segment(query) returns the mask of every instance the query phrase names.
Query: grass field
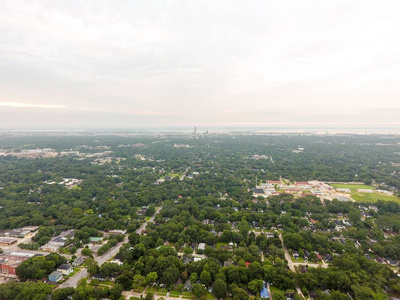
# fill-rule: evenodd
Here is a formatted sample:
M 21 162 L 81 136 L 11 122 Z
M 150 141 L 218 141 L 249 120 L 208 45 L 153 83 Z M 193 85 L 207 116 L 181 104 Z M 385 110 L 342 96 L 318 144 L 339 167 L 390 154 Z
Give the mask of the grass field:
M 400 203 L 400 199 L 398 197 L 394 196 L 390 196 L 382 194 L 376 193 L 366 193 L 352 192 L 351 195 L 351 197 L 355 200 L 359 202 L 377 202 L 378 200 L 387 201 L 393 201 L 399 203 Z
M 157 291 L 157 295 L 162 296 L 166 296 L 166 295 L 168 291 L 165 289 L 160 289 Z
M 171 291 L 170 291 L 169 295 L 171 296 L 175 296 L 179 297 L 181 295 L 181 291 L 173 290 Z
M 189 299 L 194 299 L 195 297 L 191 292 L 187 291 L 186 291 L 182 293 L 182 298 Z
M 334 183 L 329 185 L 333 186 L 331 187 L 338 188 L 347 188 L 351 190 L 364 189 L 376 189 L 375 187 L 366 185 L 364 184 L 340 184 Z
M 206 297 L 205 296 L 206 300 L 212 300 L 216 299 L 211 293 L 207 292 Z
M 220 242 L 216 244 L 216 248 L 219 249 L 220 249 L 221 246 L 228 246 L 228 244 L 226 243 Z

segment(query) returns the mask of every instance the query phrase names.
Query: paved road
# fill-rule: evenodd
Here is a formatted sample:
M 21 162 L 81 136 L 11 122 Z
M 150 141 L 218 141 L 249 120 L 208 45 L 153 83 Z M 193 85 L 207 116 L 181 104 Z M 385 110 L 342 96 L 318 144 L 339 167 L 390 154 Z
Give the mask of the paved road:
M 123 244 L 128 242 L 128 237 L 124 237 L 126 238 L 121 242 L 105 253 L 102 256 L 98 256 L 94 258 L 97 262 L 99 266 L 100 266 L 116 255 L 122 246 Z M 67 280 L 62 284 L 60 284 L 57 288 L 73 287 L 76 288 L 79 281 L 79 280 L 88 276 L 88 273 L 86 267 L 72 277 Z M 157 214 L 161 211 L 162 207 L 163 206 L 159 206 L 156 210 L 155 214 L 147 221 L 142 224 L 136 231 L 138 234 L 142 234 L 142 232 L 146 227 L 148 223 L 153 222 L 156 215 Z
M 268 283 L 267 287 L 270 298 L 268 299 L 273 300 L 273 296 L 270 289 L 270 285 Z
M 283 249 L 284 249 L 285 255 L 285 259 L 287 260 L 288 264 L 289 267 L 292 272 L 296 272 L 296 270 L 295 270 L 293 261 L 292 261 L 289 253 L 286 247 L 284 246 L 282 234 L 279 234 L 279 237 L 281 241 Z
M 283 242 L 283 238 L 281 232 L 279 235 L 280 240 L 284 249 L 285 254 L 285 258 L 288 262 L 288 265 L 290 269 L 292 272 L 296 272 L 295 267 L 295 265 L 292 260 L 290 256 L 288 251 Z M 303 294 L 298 284 L 296 287 L 296 289 L 297 293 L 304 299 L 306 299 Z
M 57 289 L 61 288 L 72 287 L 76 288 L 78 284 L 79 281 L 83 278 L 87 277 L 88 275 L 87 269 L 85 268 L 80 271 L 81 272 L 76 273 L 73 277 L 71 277 L 66 281 L 58 286 Z

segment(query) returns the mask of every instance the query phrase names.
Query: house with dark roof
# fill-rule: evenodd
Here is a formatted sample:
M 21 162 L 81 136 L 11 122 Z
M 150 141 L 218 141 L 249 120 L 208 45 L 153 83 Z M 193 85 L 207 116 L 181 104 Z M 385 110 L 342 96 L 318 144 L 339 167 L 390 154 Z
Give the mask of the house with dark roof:
M 372 260 L 372 257 L 368 254 L 363 255 L 369 260 Z
M 392 266 L 397 266 L 398 264 L 398 262 L 394 260 L 389 257 L 385 257 L 385 259 L 387 263 L 388 264 Z
M 191 291 L 191 283 L 190 279 L 187 279 L 184 285 L 183 290 L 186 291 Z
M 309 258 L 309 251 L 306 249 L 304 249 L 304 258 L 303 256 L 304 260 L 308 260 Z
M 107 277 L 102 275 L 103 274 L 97 273 L 93 275 L 92 278 L 93 279 L 100 281 L 104 281 L 103 282 L 107 280 Z
M 330 254 L 324 254 L 323 257 L 325 262 L 331 262 L 332 260 L 332 258 Z
M 383 264 L 385 264 L 385 262 L 381 257 L 377 256 L 375 258 L 376 263 L 377 262 Z
M 58 269 L 56 270 L 64 275 L 68 275 L 72 273 L 73 272 L 73 268 L 72 265 L 68 264 L 63 264 L 61 265 L 57 268 Z
M 72 265 L 76 267 L 81 265 L 85 260 L 86 258 L 82 256 L 78 257 L 77 257 L 72 264 Z
M 189 257 L 185 255 L 183 257 L 183 264 L 189 264 L 191 260 L 190 257 Z
M 309 294 L 308 292 L 310 300 L 314 300 L 318 298 L 318 293 L 317 293 L 314 291 L 309 291 Z
M 295 293 L 293 291 L 290 291 L 286 292 L 286 300 L 294 300 Z
M 267 239 L 272 238 L 273 238 L 275 237 L 274 233 L 270 232 L 266 233 L 266 235 Z
M 252 189 L 253 193 L 254 196 L 258 196 L 261 195 L 261 196 L 265 194 L 265 190 L 261 188 L 254 188 Z

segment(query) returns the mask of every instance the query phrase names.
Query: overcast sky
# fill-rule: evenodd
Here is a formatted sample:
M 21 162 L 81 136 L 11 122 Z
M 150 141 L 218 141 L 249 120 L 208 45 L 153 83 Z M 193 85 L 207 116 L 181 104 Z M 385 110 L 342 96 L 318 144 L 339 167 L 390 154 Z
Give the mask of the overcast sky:
M 151 1 L 99 1 L 39 1 L 1 0 L 0 5 L 0 129 L 92 128 L 185 127 L 197 126 L 201 128 L 225 126 L 242 127 L 255 126 L 269 128 L 278 126 L 301 127 L 325 126 L 400 127 L 400 1 L 340 0 L 324 1 L 318 0 L 200 1 Z

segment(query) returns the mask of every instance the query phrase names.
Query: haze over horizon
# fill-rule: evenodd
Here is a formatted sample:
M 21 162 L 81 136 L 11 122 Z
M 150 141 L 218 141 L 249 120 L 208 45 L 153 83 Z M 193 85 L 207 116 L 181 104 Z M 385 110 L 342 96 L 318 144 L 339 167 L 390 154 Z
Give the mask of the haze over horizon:
M 345 0 L 325 1 L 167 1 L 40 1 L 6 0 L 0 3 L 0 129 L 109 128 L 168 128 L 247 127 L 271 128 L 278 127 L 309 128 L 313 127 L 400 128 L 400 84 L 400 17 L 400 1 L 349 1 Z

